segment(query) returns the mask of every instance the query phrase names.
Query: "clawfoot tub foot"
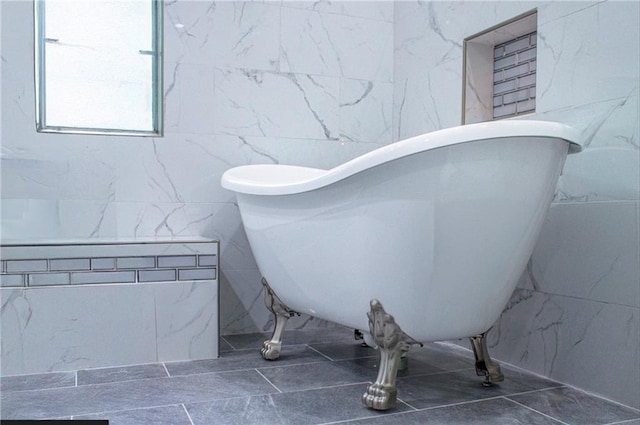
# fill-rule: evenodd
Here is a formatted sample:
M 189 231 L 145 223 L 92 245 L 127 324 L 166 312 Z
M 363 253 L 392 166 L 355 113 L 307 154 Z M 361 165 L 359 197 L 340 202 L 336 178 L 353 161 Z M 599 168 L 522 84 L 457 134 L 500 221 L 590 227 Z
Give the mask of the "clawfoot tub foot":
M 368 387 L 361 400 L 366 406 L 375 410 L 386 410 L 395 407 L 397 398 L 396 380 L 398 368 L 404 356 L 412 344 L 421 344 L 404 333 L 391 314 L 387 314 L 378 300 L 373 299 L 370 303 L 370 310 L 367 314 L 369 321 L 370 332 L 380 351 L 380 358 L 378 375 L 376 381 Z
M 498 364 L 493 362 L 489 355 L 486 340 L 487 332 L 469 338 L 475 357 L 475 367 L 477 375 L 486 377 L 483 386 L 491 386 L 493 383 L 503 381 L 504 377 Z
M 265 302 L 267 309 L 273 313 L 275 318 L 275 326 L 271 338 L 263 343 L 263 346 L 261 352 L 262 357 L 267 360 L 275 360 L 279 358 L 281 350 L 283 333 L 288 319 L 295 314 L 300 314 L 290 309 L 282 302 L 271 288 L 265 278 L 263 278 L 262 283 L 265 288 Z

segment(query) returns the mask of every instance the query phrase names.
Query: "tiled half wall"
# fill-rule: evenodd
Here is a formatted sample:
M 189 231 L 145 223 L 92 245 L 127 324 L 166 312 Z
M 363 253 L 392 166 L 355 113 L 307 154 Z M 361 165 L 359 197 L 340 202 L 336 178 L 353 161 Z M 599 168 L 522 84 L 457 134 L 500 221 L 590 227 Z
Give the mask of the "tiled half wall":
M 156 362 L 215 358 L 218 354 L 218 242 L 204 239 L 171 239 L 166 238 L 129 241 L 68 242 L 17 244 L 0 245 L 1 351 L 0 373 L 4 376 L 18 374 Z

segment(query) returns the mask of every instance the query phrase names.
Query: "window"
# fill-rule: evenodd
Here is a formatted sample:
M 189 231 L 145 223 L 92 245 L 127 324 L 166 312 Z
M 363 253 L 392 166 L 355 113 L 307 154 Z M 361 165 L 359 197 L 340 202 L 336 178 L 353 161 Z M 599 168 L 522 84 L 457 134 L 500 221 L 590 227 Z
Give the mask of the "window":
M 162 135 L 162 4 L 161 0 L 35 0 L 36 32 L 36 124 L 39 132 L 153 135 Z

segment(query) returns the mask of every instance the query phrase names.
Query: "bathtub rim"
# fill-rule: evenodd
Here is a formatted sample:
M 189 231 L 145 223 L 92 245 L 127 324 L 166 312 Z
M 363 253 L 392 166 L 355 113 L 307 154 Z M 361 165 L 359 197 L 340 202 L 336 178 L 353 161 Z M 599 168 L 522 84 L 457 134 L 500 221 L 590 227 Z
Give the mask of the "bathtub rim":
M 321 188 L 341 180 L 359 172 L 396 159 L 421 152 L 458 144 L 501 138 L 536 137 L 563 140 L 569 144 L 568 153 L 576 153 L 582 151 L 579 132 L 572 127 L 558 122 L 527 120 L 505 120 L 458 126 L 423 134 L 381 147 L 328 170 L 301 166 L 278 164 L 257 164 L 235 167 L 226 171 L 221 178 L 221 187 L 239 193 L 251 195 L 287 195 L 301 193 Z

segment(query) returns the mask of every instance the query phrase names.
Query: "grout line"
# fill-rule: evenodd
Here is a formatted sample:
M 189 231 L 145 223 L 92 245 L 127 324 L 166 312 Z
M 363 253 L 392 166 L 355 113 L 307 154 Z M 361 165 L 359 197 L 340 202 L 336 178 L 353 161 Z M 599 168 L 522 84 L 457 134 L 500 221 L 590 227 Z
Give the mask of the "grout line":
M 166 366 L 166 364 L 167 363 L 163 362 L 161 363 L 164 369 L 166 374 L 167 374 L 167 377 L 171 377 L 171 376 Z
M 502 397 L 505 399 L 516 404 L 536 413 L 537 413 L 545 417 L 564 425 L 571 425 L 567 423 L 542 412 L 541 412 L 526 405 L 506 397 Z
M 305 346 L 319 354 L 330 361 L 334 361 L 336 360 L 332 358 L 327 355 L 326 355 L 318 350 L 307 344 L 305 344 Z
M 370 385 L 373 383 L 370 381 L 362 381 L 360 382 L 354 382 L 335 385 L 324 386 L 320 387 L 316 387 L 301 389 L 290 391 L 279 391 L 283 394 L 299 393 L 311 391 L 323 390 L 335 388 L 345 387 L 359 385 Z M 266 377 L 264 378 L 269 380 Z M 268 395 L 270 394 L 265 394 Z
M 305 389 L 293 391 L 287 393 L 298 392 L 311 391 L 328 389 L 344 387 L 358 385 L 363 385 L 367 384 L 370 385 L 373 383 L 370 381 L 363 381 L 359 382 L 355 382 L 336 385 L 332 385 L 320 387 L 316 387 Z
M 569 388 L 563 384 L 559 384 L 555 386 L 538 389 L 536 389 L 525 391 L 514 393 L 507 394 L 503 395 L 503 397 L 507 397 L 523 395 L 546 391 L 555 390 L 553 389 Z
M 397 398 L 397 401 L 402 403 L 407 406 L 414 411 L 418 411 L 419 409 L 413 406 L 407 402 L 399 398 Z
M 582 393 L 592 397 L 600 399 L 606 402 L 618 405 L 618 406 L 632 410 L 640 414 L 640 409 L 635 408 L 614 400 L 611 400 L 602 396 L 569 384 L 565 384 L 566 387 Z
M 472 371 L 476 370 L 472 367 L 466 367 L 464 368 L 454 369 L 436 372 L 419 373 L 398 377 L 398 381 L 402 381 L 404 380 L 422 377 L 454 373 L 455 372 Z
M 191 425 L 194 425 L 194 423 L 184 403 L 181 404 L 181 405 L 187 416 Z
M 78 373 L 77 369 L 74 373 L 75 383 L 74 387 L 78 387 Z
M 106 410 L 95 412 L 83 413 L 82 416 L 92 416 L 105 415 L 107 414 L 121 412 L 138 411 L 154 409 L 166 407 L 180 406 L 180 404 L 175 403 L 173 404 L 168 404 L 152 405 L 146 406 L 148 405 L 134 407 L 130 408 L 111 410 Z M 71 417 L 77 417 L 81 415 L 76 414 Z
M 625 420 L 604 424 L 607 425 L 622 425 L 638 421 L 639 418 L 634 418 L 632 419 Z
M 257 369 L 253 369 L 262 377 L 272 386 L 279 392 L 277 393 L 284 393 L 280 389 L 256 368 Z
M 466 405 L 469 404 L 478 403 L 492 400 L 496 400 L 505 397 L 503 396 L 493 396 L 495 397 L 480 398 L 478 399 L 468 400 L 447 404 L 438 405 L 417 409 L 419 411 L 427 411 L 439 409 Z
M 224 336 L 220 335 L 220 338 L 226 342 L 232 349 L 233 351 L 238 350 L 235 346 L 228 341 Z
M 352 418 L 335 421 L 318 423 L 318 425 L 333 425 L 338 424 L 349 423 L 355 421 L 364 421 L 370 419 L 374 419 L 382 417 L 380 414 L 374 415 Z M 398 417 L 406 414 L 415 413 L 415 411 L 406 411 L 402 412 L 394 412 L 384 413 L 383 417 Z
M 266 369 L 283 368 L 311 365 L 326 364 L 326 360 L 322 360 L 318 361 L 308 362 L 294 363 L 286 364 L 270 366 L 260 366 L 260 369 Z M 252 370 L 252 368 L 248 368 L 246 369 L 241 369 L 244 370 Z

